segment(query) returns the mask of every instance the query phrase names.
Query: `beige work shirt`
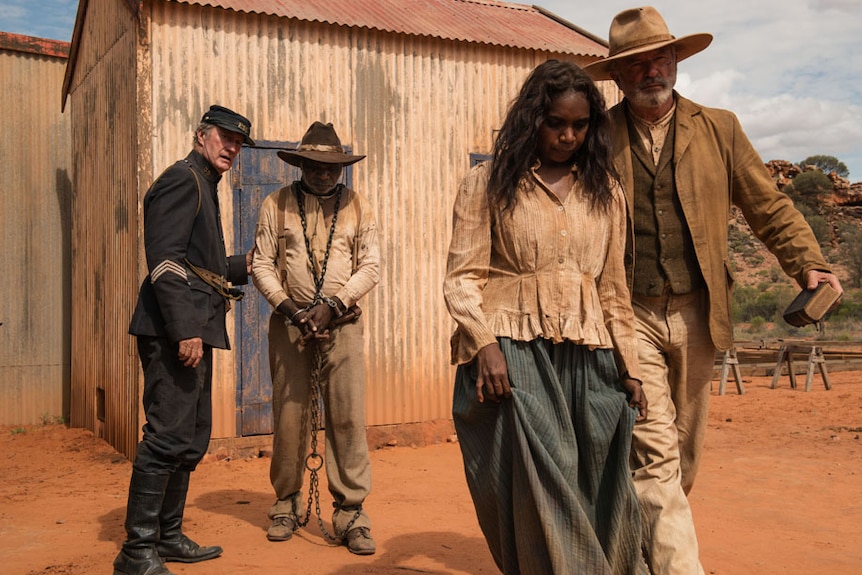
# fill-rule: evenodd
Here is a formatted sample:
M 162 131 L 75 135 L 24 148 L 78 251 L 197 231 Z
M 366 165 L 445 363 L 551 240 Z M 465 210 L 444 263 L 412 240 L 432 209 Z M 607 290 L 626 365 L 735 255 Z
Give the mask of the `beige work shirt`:
M 314 277 L 306 246 L 302 224 L 293 184 L 266 197 L 261 207 L 255 238 L 256 247 L 252 267 L 253 283 L 274 308 L 290 297 L 300 306 L 306 306 L 315 299 Z M 380 275 L 380 255 L 377 229 L 373 213 L 366 199 L 356 191 L 345 188 L 337 215 L 336 225 L 325 273 L 322 295 L 328 297 L 336 296 L 348 307 L 354 304 L 378 283 Z M 330 231 L 317 197 L 300 192 L 306 216 L 308 237 L 316 262 L 318 274 L 324 261 Z M 283 285 L 279 268 L 279 238 L 284 234 L 286 278 Z M 278 197 L 279 193 L 286 193 L 283 230 L 278 230 Z
M 670 125 L 676 111 L 675 101 L 670 110 L 661 118 L 655 122 L 650 122 L 641 118 L 635 114 L 629 109 L 634 122 L 635 129 L 645 150 L 648 150 L 653 160 L 655 165 L 658 165 L 667 136 L 669 132 Z
M 633 312 L 625 279 L 623 258 L 626 235 L 625 201 L 619 185 L 613 186 L 613 198 L 608 210 L 592 209 L 578 182 L 562 203 L 533 171 L 529 177 L 536 185 L 531 189 L 523 182 L 514 207 L 492 219 L 486 192 L 489 169 L 488 164 L 481 164 L 470 171 L 460 186 L 454 206 L 452 235 L 444 284 L 444 297 L 450 313 L 458 326 L 452 340 L 452 363 L 462 364 L 471 361 L 482 347 L 496 342 L 498 335 L 526 342 L 540 337 L 558 343 L 566 340 L 593 348 L 614 348 L 620 374 L 640 379 Z

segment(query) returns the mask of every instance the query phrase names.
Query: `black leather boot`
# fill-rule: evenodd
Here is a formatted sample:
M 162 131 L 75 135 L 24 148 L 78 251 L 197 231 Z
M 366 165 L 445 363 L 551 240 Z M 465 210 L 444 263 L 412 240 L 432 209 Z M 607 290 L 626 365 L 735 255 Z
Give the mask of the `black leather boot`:
M 165 561 L 193 563 L 211 559 L 218 557 L 223 551 L 220 546 L 208 546 L 202 547 L 182 533 L 182 523 L 189 482 L 190 472 L 186 470 L 177 470 L 171 475 L 167 485 L 159 519 L 161 534 L 157 547 L 159 556 Z
M 174 575 L 165 566 L 156 549 L 159 536 L 159 515 L 168 479 L 164 476 L 133 471 L 130 483 L 125 526 L 127 537 L 120 552 L 113 562 L 114 575 Z

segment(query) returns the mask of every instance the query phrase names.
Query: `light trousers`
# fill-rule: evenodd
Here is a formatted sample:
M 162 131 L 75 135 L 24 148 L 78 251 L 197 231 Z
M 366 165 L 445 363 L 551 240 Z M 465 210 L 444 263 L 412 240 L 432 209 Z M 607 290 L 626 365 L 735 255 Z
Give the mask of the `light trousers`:
M 270 479 L 278 499 L 269 512 L 270 518 L 292 515 L 302 487 L 311 436 L 311 381 L 314 364 L 314 345 L 319 346 L 323 361 L 319 379 L 322 402 L 322 416 L 319 424 L 325 428 L 325 446 L 324 461 L 329 490 L 334 500 L 333 527 L 340 536 L 371 491 L 371 472 L 366 435 L 365 404 L 365 366 L 362 319 L 330 329 L 330 339 L 310 345 L 300 345 L 300 330 L 286 321 L 282 314 L 272 313 L 269 327 L 269 353 L 272 382 L 273 432 L 273 454 L 270 471 Z M 370 520 L 363 510 L 351 527 L 370 527 Z
M 649 403 L 647 420 L 634 425 L 631 465 L 641 510 L 645 558 L 653 575 L 703 575 L 694 523 L 687 496 L 693 485 L 700 461 L 707 422 L 710 388 L 716 352 L 709 333 L 707 293 L 704 289 L 685 295 L 666 294 L 660 297 L 633 297 L 644 391 Z

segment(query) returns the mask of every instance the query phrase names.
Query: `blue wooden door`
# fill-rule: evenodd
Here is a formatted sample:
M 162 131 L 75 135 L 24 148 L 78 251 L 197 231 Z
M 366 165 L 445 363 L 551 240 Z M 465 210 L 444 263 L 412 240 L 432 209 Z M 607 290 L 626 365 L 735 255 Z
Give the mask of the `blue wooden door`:
M 271 306 L 250 282 L 244 289 L 245 296 L 236 306 L 236 333 L 234 338 L 235 354 L 237 362 L 236 413 L 236 436 L 246 436 L 272 433 L 272 416 L 271 405 L 272 387 L 269 368 L 267 335 Z M 299 170 L 278 158 L 277 150 L 288 148 L 296 148 L 296 144 L 284 142 L 270 142 L 258 140 L 255 148 L 244 147 L 234 168 L 233 190 L 234 194 L 234 224 L 236 253 L 248 252 L 254 244 L 255 229 L 261 205 L 266 196 L 299 177 Z
M 271 408 L 272 386 L 269 369 L 267 333 L 271 308 L 269 304 L 251 283 L 244 290 L 244 298 L 235 305 L 236 331 L 233 341 L 237 365 L 236 410 L 236 436 L 246 436 L 272 433 L 272 413 Z M 256 140 L 256 147 L 243 147 L 232 172 L 232 182 L 234 209 L 235 253 L 247 253 L 253 245 L 256 225 L 262 203 L 267 196 L 300 177 L 299 169 L 284 162 L 277 155 L 277 150 L 296 149 L 297 143 Z M 342 182 L 350 187 L 352 178 L 352 167 L 346 167 L 342 175 Z

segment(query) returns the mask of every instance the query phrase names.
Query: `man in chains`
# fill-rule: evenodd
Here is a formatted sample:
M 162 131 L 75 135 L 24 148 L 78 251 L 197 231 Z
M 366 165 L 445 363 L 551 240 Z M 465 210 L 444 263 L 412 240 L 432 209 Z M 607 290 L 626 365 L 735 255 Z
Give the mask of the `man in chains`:
M 285 541 L 310 518 L 312 496 L 303 514 L 302 487 L 310 441 L 315 456 L 316 432 L 322 423 L 325 428 L 325 463 L 329 490 L 333 500 L 332 525 L 336 536 L 353 554 L 370 555 L 376 551 L 370 532 L 370 520 L 362 506 L 371 489 L 371 472 L 366 439 L 365 412 L 365 367 L 362 318 L 356 303 L 378 283 L 380 263 L 377 229 L 371 209 L 365 197 L 338 182 L 344 167 L 362 160 L 365 156 L 346 154 L 332 125 L 314 122 L 303 137 L 297 151 L 278 151 L 280 159 L 301 169 L 301 179 L 268 196 L 263 202 L 256 231 L 256 247 L 252 268 L 253 282 L 274 309 L 269 324 L 269 355 L 272 384 L 273 450 L 270 477 L 277 499 L 268 512 L 272 523 L 267 532 L 269 541 Z M 316 481 L 311 480 L 311 495 L 316 497 Z M 319 464 L 308 462 L 313 474 Z

